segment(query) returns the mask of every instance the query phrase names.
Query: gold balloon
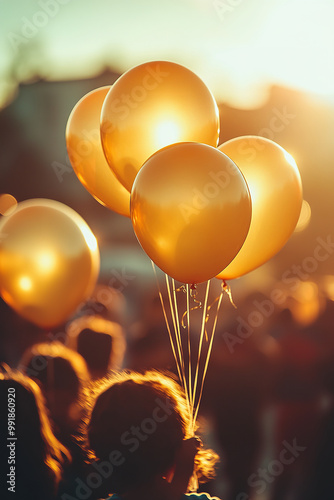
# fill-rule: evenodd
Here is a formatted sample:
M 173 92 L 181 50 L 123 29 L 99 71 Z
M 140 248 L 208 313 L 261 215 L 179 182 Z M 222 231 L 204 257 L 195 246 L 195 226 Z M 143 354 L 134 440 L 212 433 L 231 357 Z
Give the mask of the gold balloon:
M 96 239 L 86 222 L 72 209 L 61 203 L 52 200 L 40 199 L 32 199 L 18 204 L 14 212 L 0 219 L 0 293 L 4 300 L 21 316 L 43 328 L 51 328 L 63 323 L 92 292 L 96 282 L 99 270 L 99 252 Z
M 232 139 L 221 145 L 217 148 L 227 155 L 236 163 L 246 179 L 250 191 L 252 202 L 252 219 L 249 231 L 244 244 L 237 256 L 217 277 L 226 280 L 239 277 L 255 269 L 273 257 L 284 245 L 292 233 L 298 221 L 302 203 L 302 185 L 299 171 L 294 158 L 280 146 L 271 140 L 257 136 L 243 136 Z
M 251 218 L 251 203 L 248 187 L 240 171 L 231 160 L 217 149 L 207 145 L 195 143 L 179 143 L 167 147 L 157 152 L 146 161 L 136 178 L 131 194 L 131 217 L 135 233 L 141 245 L 150 258 L 166 273 L 180 282 L 195 284 L 212 278 L 231 261 L 240 249 L 247 235 Z
M 103 152 L 101 143 L 100 128 L 100 117 L 102 105 L 107 94 L 111 86 L 105 86 L 94 90 L 85 95 L 74 107 L 68 119 L 66 130 L 66 141 L 69 158 L 72 166 L 77 176 L 82 184 L 95 199 L 103 205 L 120 214 L 130 217 L 130 197 L 129 193 L 117 179 L 110 169 Z
M 153 61 L 134 67 L 121 76 L 111 88 L 103 104 L 101 116 L 101 135 L 103 148 L 110 167 L 123 185 L 130 191 L 137 173 L 145 161 L 158 150 L 173 143 L 191 141 L 217 146 L 219 137 L 219 114 L 217 105 L 213 96 L 202 80 L 190 70 L 181 65 L 166 61 Z

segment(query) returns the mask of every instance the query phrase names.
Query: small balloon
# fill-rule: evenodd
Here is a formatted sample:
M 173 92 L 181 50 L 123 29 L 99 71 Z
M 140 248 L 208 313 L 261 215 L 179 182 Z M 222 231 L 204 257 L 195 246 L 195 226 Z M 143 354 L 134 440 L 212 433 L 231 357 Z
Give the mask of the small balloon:
M 217 105 L 213 96 L 203 81 L 194 73 L 185 67 L 168 61 L 153 61 L 136 66 L 125 73 L 114 83 L 107 96 L 102 107 L 101 120 L 101 133 L 103 149 L 110 167 L 122 184 L 130 191 L 134 180 L 143 163 L 154 153 L 160 149 L 173 143 L 191 141 L 217 146 L 219 137 L 219 114 Z
M 159 268 L 178 281 L 191 284 L 199 283 L 210 279 L 230 263 L 240 249 L 247 235 L 251 218 L 251 202 L 248 188 L 244 178 L 234 163 L 224 154 L 217 149 L 208 145 L 193 143 L 179 143 L 164 148 L 153 155 L 146 161 L 136 177 L 131 194 L 131 217 L 135 233 L 143 249 Z
M 217 277 L 225 280 L 237 278 L 255 269 L 265 263 L 281 249 L 290 237 L 298 221 L 302 204 L 302 187 L 300 174 L 295 161 L 291 155 L 275 142 L 259 136 L 241 136 L 228 141 L 217 148 L 224 153 L 234 161 L 241 171 L 245 178 L 249 187 L 252 201 L 252 218 L 250 228 L 244 244 L 236 257 Z
M 18 204 L 14 212 L 0 218 L 0 295 L 22 317 L 43 328 L 52 328 L 63 323 L 92 292 L 98 277 L 100 261 L 97 240 L 87 224 L 74 210 L 63 204 L 52 200 L 42 199 L 32 199 Z
M 66 142 L 69 158 L 74 171 L 80 181 L 87 190 L 98 202 L 121 215 L 130 216 L 130 197 L 129 193 L 117 179 L 111 170 L 105 158 L 101 143 L 100 128 L 100 117 L 102 105 L 107 94 L 111 87 L 105 86 L 94 90 L 85 95 L 74 107 L 68 119 L 66 130 Z

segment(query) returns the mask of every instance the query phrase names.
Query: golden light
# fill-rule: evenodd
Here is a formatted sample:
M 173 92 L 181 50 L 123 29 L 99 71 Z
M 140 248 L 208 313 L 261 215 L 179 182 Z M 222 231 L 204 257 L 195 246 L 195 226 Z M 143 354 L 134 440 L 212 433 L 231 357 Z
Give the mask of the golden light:
M 331 49 L 334 45 L 334 32 L 330 20 L 334 18 L 334 3 L 330 0 L 292 0 L 285 2 L 274 0 L 270 2 L 263 0 L 258 3 L 258 8 L 251 2 L 230 0 L 226 2 L 220 1 L 207 2 L 216 10 L 218 20 L 225 25 L 225 33 L 216 36 L 216 46 L 207 44 L 209 49 L 201 61 L 196 62 L 196 70 L 207 76 L 209 84 L 218 100 L 227 101 L 235 107 L 242 108 L 253 108 L 262 106 L 267 100 L 271 85 L 276 85 L 314 93 L 333 103 L 334 96 L 334 68 Z
M 299 301 L 300 302 L 306 302 L 314 300 L 318 295 L 318 289 L 317 285 L 313 282 L 309 282 L 308 281 L 304 282 L 301 282 L 296 290 L 293 295 L 295 299 Z
M 220 153 L 218 149 L 208 145 L 194 142 L 181 142 L 159 150 L 147 160 L 135 180 L 131 194 L 131 214 L 134 231 L 143 249 L 155 264 L 167 274 L 178 281 L 191 284 L 200 283 L 213 277 L 232 260 L 243 244 L 249 229 L 251 214 L 251 202 L 245 179 L 230 158 Z M 223 196 L 219 196 L 215 187 L 215 196 L 208 195 L 204 200 L 205 211 L 196 204 L 196 196 L 214 179 L 219 179 L 221 175 L 230 181 L 224 184 Z M 207 241 L 215 241 L 214 245 L 207 245 Z
M 331 52 L 329 48 L 334 46 L 334 34 L 330 23 L 324 23 L 324 19 L 332 19 L 334 14 L 334 6 L 332 2 L 318 1 L 301 2 L 300 0 L 293 0 L 288 3 L 284 2 L 278 3 L 276 7 L 272 9 L 258 37 L 258 44 L 267 50 L 262 53 L 262 60 L 266 60 L 266 70 L 271 79 L 279 83 L 283 83 L 325 96 L 333 95 L 333 81 L 334 75 L 333 66 L 330 62 Z
M 162 237 L 158 237 L 156 240 L 157 247 L 162 251 L 166 249 L 168 249 L 169 244 L 169 240 L 166 238 Z
M 248 186 L 251 196 L 252 204 L 254 204 L 254 205 L 260 202 L 261 198 L 261 192 L 262 194 L 261 186 L 261 182 L 258 178 L 257 181 L 257 182 L 252 183 L 252 179 L 248 179 L 247 182 Z
M 32 288 L 32 280 L 27 276 L 21 276 L 19 279 L 18 284 L 20 289 L 25 292 L 29 292 Z
M 229 265 L 217 276 L 221 279 L 234 279 L 255 269 L 266 262 L 281 249 L 293 232 L 299 217 L 302 203 L 302 185 L 299 171 L 293 157 L 278 144 L 261 136 L 242 136 L 231 139 L 217 148 L 230 158 L 239 168 L 249 186 L 252 202 L 252 219 L 250 228 L 244 244 L 240 251 Z
M 119 180 L 129 192 L 138 173 L 144 163 L 158 150 L 176 142 L 197 142 L 216 147 L 219 139 L 219 113 L 217 105 L 211 92 L 197 75 L 187 68 L 176 63 L 165 61 L 151 61 L 132 68 L 121 76 L 110 89 L 103 103 L 101 114 L 101 140 L 105 156 L 110 167 Z M 115 111 L 114 106 L 116 102 L 122 103 L 121 112 Z
M 156 151 L 166 146 L 180 141 L 181 134 L 180 127 L 175 121 L 171 120 L 163 120 L 156 126 L 155 135 Z
M 327 296 L 331 301 L 334 301 L 334 276 L 332 275 L 328 275 L 323 278 L 323 286 Z
M 85 224 L 80 224 L 80 229 L 89 248 L 92 252 L 96 251 L 98 247 L 96 238 L 88 226 L 84 223 Z
M 37 256 L 36 258 L 39 270 L 44 273 L 52 272 L 55 268 L 56 263 L 56 259 L 55 254 L 47 250 L 46 251 L 40 252 Z
M 298 168 L 295 160 L 291 154 L 286 151 L 284 151 L 284 156 L 287 162 L 293 167 L 298 170 Z
M 13 196 L 9 194 L 1 194 L 0 197 L 0 215 L 7 215 L 7 216 L 14 212 L 15 209 L 17 205 L 17 201 L 14 196 Z
M 40 327 L 49 329 L 64 322 L 91 293 L 96 284 L 99 268 L 99 253 L 96 240 L 86 223 L 76 212 L 65 205 L 53 200 L 43 199 L 32 199 L 19 203 L 13 215 L 0 218 L 0 231 L 7 236 L 1 242 L 0 274 L 1 278 L 0 294 L 19 315 Z
M 99 202 L 112 210 L 129 217 L 130 194 L 118 180 L 112 172 L 107 162 L 103 152 L 100 137 L 100 119 L 101 109 L 105 98 L 111 86 L 107 86 L 93 90 L 80 99 L 74 107 L 69 117 L 66 128 L 66 145 L 70 161 L 74 171 L 80 181 L 90 194 Z M 88 143 L 88 149 L 81 146 Z
M 304 230 L 309 225 L 311 217 L 311 208 L 309 204 L 306 200 L 303 200 L 300 216 L 295 229 L 295 232 L 300 232 Z
M 319 294 L 318 286 L 313 282 L 301 282 L 296 291 L 292 295 L 295 300 L 291 305 L 291 311 L 294 318 L 301 326 L 306 326 L 314 322 L 318 317 L 320 313 L 322 304 Z

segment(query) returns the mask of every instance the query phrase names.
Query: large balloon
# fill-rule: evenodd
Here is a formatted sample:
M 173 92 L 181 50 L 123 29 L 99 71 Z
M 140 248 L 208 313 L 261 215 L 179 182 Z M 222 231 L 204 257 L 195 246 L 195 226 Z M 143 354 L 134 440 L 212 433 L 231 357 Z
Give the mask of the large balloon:
M 166 61 L 153 61 L 134 67 L 121 76 L 111 88 L 103 104 L 101 118 L 101 134 L 103 148 L 110 167 L 124 186 L 130 191 L 136 175 L 144 162 L 154 153 L 165 146 L 179 142 L 192 141 L 217 146 L 219 137 L 219 115 L 217 105 L 213 96 L 202 80 L 190 70 L 181 65 Z
M 68 120 L 66 130 L 66 141 L 69 158 L 72 166 L 78 178 L 83 185 L 94 197 L 98 201 L 114 211 L 126 216 L 130 217 L 130 197 L 129 193 L 117 179 L 110 169 L 103 152 L 101 143 L 100 128 L 100 117 L 102 105 L 107 94 L 111 86 L 106 86 L 95 90 L 87 94 L 76 104 L 71 113 Z
M 233 261 L 219 274 L 218 278 L 227 280 L 239 277 L 255 269 L 267 261 L 281 249 L 293 232 L 299 217 L 302 203 L 302 188 L 300 174 L 294 158 L 280 146 L 271 140 L 257 136 L 244 136 L 231 139 L 217 148 L 227 155 L 236 163 L 243 174 L 248 184 L 252 201 L 252 219 L 248 235 L 242 248 Z
M 14 212 L 0 219 L 0 293 L 4 300 L 21 316 L 43 328 L 51 328 L 63 323 L 92 292 L 96 282 L 99 270 L 99 252 L 96 239 L 86 222 L 72 209 L 59 202 L 43 199 L 32 199 L 18 204 Z
M 205 281 L 213 277 L 232 260 L 240 249 L 247 235 L 251 218 L 251 202 L 248 188 L 244 178 L 234 163 L 225 155 L 217 149 L 207 145 L 195 143 L 179 143 L 167 147 L 157 152 L 146 161 L 136 178 L 131 194 L 131 217 L 135 233 L 141 245 L 150 258 L 166 273 L 180 282 L 193 284 Z

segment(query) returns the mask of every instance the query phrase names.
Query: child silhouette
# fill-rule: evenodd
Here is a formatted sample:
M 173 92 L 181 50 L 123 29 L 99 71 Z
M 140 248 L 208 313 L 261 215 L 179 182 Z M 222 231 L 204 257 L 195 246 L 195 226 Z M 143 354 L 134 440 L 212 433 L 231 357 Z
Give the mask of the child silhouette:
M 90 412 L 84 429 L 86 441 L 91 459 L 95 460 L 95 469 L 100 470 L 105 479 L 105 493 L 114 495 L 108 498 L 115 500 L 157 500 L 210 499 L 211 497 L 204 493 L 198 495 L 194 493 L 186 494 L 194 470 L 201 483 L 213 477 L 215 464 L 218 458 L 213 451 L 203 449 L 200 440 L 193 435 L 188 407 L 182 389 L 172 378 L 155 371 L 142 374 L 132 372 L 118 374 L 104 381 L 95 392 L 90 403 Z

